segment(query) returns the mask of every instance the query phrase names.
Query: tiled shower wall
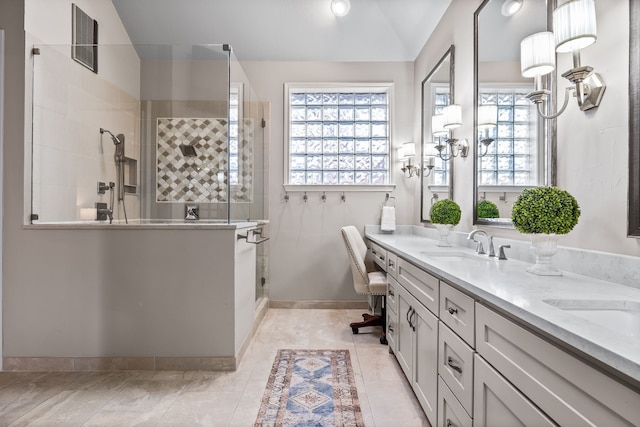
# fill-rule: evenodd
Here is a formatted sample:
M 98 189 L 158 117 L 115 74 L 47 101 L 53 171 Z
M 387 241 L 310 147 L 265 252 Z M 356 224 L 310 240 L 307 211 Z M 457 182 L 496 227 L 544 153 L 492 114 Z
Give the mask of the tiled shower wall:
M 60 222 L 95 219 L 92 212 L 87 210 L 95 207 L 95 202 L 109 203 L 109 193 L 102 195 L 97 194 L 97 182 L 117 182 L 116 167 L 114 159 L 115 147 L 108 135 L 101 135 L 98 129 L 103 128 L 125 136 L 125 155 L 138 160 L 140 151 L 139 132 L 140 103 L 137 99 L 71 59 L 68 47 L 42 46 L 39 55 L 33 56 L 33 118 L 32 213 L 39 214 L 39 222 Z M 129 219 L 139 218 L 139 200 L 137 195 L 125 194 L 125 201 Z M 121 208 L 113 214 L 115 219 L 125 219 Z
M 156 202 L 184 203 L 188 202 L 205 203 L 226 203 L 229 169 L 237 170 L 237 182 L 231 182 L 231 197 L 233 202 L 252 202 L 253 196 L 252 174 L 253 119 L 244 119 L 231 129 L 238 133 L 229 140 L 229 127 L 226 119 L 218 118 L 157 118 L 157 139 Z M 180 148 L 182 144 L 194 147 L 196 153 L 195 157 L 184 156 Z M 229 148 L 236 154 L 229 165 L 228 154 Z

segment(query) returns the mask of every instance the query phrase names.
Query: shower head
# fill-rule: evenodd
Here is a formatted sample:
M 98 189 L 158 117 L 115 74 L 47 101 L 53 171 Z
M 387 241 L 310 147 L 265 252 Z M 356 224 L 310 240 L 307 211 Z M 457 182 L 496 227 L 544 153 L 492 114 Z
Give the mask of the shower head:
M 100 128 L 100 134 L 108 133 L 115 145 L 118 145 L 122 143 L 123 142 L 110 131 L 103 128 Z

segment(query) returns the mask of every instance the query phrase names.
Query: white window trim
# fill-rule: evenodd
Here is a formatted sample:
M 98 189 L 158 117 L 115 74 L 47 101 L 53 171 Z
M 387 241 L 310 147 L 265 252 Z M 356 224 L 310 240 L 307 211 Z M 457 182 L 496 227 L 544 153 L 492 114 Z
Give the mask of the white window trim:
M 393 167 L 397 159 L 393 149 L 394 145 L 395 101 L 394 82 L 362 83 L 340 82 L 301 83 L 291 82 L 285 82 L 284 87 L 284 122 L 283 127 L 284 143 L 283 186 L 286 192 L 305 191 L 344 192 L 382 192 L 393 191 L 396 187 L 394 180 Z M 289 184 L 290 169 L 289 156 L 289 128 L 290 94 L 292 90 L 302 90 L 309 93 L 326 91 L 326 89 L 337 89 L 347 91 L 375 91 L 382 88 L 386 89 L 388 96 L 388 130 L 389 134 L 388 151 L 388 165 L 389 183 L 381 185 L 303 185 Z

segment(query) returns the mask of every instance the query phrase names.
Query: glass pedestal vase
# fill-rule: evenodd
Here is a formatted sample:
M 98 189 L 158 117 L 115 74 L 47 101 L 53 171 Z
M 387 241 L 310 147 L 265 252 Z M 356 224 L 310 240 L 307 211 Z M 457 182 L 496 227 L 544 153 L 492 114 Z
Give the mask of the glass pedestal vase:
M 531 234 L 532 248 L 535 254 L 536 258 L 535 264 L 527 269 L 528 272 L 538 275 L 551 276 L 561 276 L 562 272 L 553 266 L 552 261 L 552 257 L 557 251 L 557 241 L 559 236 L 555 234 Z
M 435 246 L 444 247 L 450 247 L 451 243 L 449 242 L 449 238 L 453 225 L 449 224 L 435 224 L 438 234 L 439 239 Z

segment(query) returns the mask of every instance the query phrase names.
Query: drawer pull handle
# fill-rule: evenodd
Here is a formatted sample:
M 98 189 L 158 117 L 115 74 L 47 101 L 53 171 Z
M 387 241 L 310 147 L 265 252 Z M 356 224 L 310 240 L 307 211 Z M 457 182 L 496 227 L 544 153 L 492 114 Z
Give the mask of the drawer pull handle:
M 452 315 L 458 312 L 458 310 L 452 307 L 449 307 L 447 310 L 449 313 L 450 314 Z
M 453 360 L 452 357 L 448 357 L 447 361 L 447 365 L 452 369 L 460 373 L 462 373 L 462 368 L 456 365 Z
M 394 267 L 394 265 L 395 265 L 393 261 L 389 260 L 389 267 Z
M 413 331 L 415 332 L 416 328 L 416 327 L 413 320 L 415 315 L 416 317 L 417 315 L 417 314 L 415 310 L 416 309 L 412 309 L 412 313 L 410 317 L 411 321 L 411 326 Z
M 394 330 L 392 326 L 390 325 L 388 325 L 388 332 L 389 334 L 393 334 L 394 332 Z
M 388 295 L 391 297 L 394 297 L 395 295 L 393 291 L 394 290 L 389 289 L 388 291 Z
M 413 328 L 413 326 L 411 322 L 410 316 L 412 309 L 412 308 L 410 305 L 409 308 L 405 316 L 406 319 L 409 325 L 409 326 Z
M 454 425 L 450 419 L 447 419 L 446 422 L 446 427 L 455 427 L 455 423 Z
M 374 255 L 376 255 L 376 251 L 373 249 L 371 249 L 371 253 Z

